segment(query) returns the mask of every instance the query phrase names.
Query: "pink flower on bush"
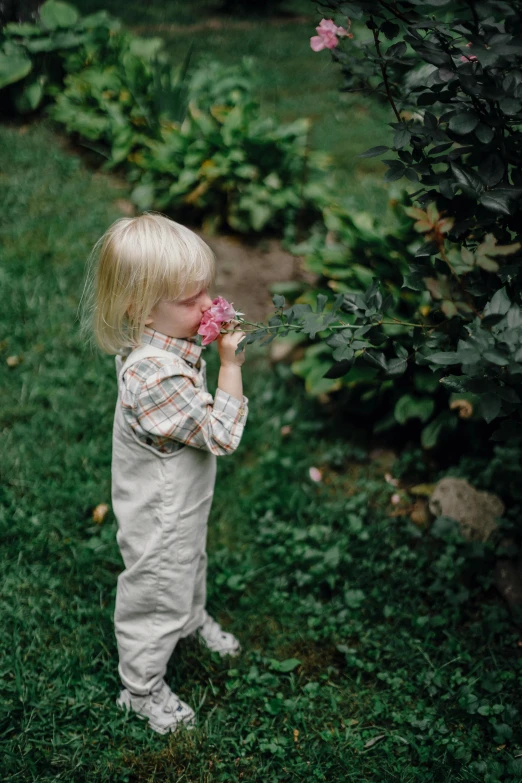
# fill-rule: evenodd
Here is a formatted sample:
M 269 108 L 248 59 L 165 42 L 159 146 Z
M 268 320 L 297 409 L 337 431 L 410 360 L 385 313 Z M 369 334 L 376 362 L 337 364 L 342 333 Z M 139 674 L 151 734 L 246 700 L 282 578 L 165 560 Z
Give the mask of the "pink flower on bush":
M 319 35 L 311 37 L 310 42 L 310 46 L 314 52 L 319 52 L 325 48 L 333 49 L 339 44 L 338 37 L 346 37 L 353 38 L 353 34 L 344 28 L 336 25 L 332 20 L 323 18 L 316 30 Z M 349 28 L 352 23 L 348 20 Z
M 476 61 L 478 58 L 474 55 L 462 55 L 459 59 L 464 62 Z M 472 46 L 472 42 L 470 42 L 465 46 L 468 48 Z
M 236 317 L 236 312 L 232 305 L 222 297 L 218 297 L 213 300 L 212 306 L 204 313 L 198 330 L 198 334 L 203 336 L 202 345 L 205 346 L 217 339 L 221 332 L 222 324 L 230 321 Z

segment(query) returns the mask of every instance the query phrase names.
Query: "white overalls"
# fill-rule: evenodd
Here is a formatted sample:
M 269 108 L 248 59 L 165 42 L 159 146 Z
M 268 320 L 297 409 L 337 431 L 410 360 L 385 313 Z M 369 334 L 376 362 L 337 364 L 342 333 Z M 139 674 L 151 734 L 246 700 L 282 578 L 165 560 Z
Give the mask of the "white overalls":
M 119 654 L 119 673 L 124 687 L 137 695 L 145 695 L 160 686 L 170 657 L 179 639 L 192 633 L 202 624 L 206 597 L 206 544 L 207 522 L 212 502 L 216 471 L 216 456 L 210 452 L 185 445 L 177 451 L 166 455 L 140 441 L 123 416 L 121 397 L 124 372 L 133 364 L 147 357 L 165 357 L 179 365 L 180 374 L 189 375 L 195 384 L 206 389 L 206 362 L 201 358 L 201 370 L 192 370 L 172 353 L 150 345 L 142 345 L 130 353 L 123 365 L 121 357 L 116 357 L 118 376 L 118 399 L 114 418 L 112 464 L 112 505 L 118 524 L 117 542 L 126 568 L 118 577 L 115 613 L 115 631 Z

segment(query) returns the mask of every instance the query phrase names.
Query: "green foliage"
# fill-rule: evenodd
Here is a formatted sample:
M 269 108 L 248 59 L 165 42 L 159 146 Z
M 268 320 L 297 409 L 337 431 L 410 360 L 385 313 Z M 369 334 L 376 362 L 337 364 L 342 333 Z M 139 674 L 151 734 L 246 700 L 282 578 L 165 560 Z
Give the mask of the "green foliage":
M 521 120 L 522 7 L 519 1 L 509 5 L 493 0 L 475 5 L 460 0 L 387 4 L 330 0 L 325 6 L 339 13 L 338 22 L 347 26 L 346 15 L 365 22 L 372 35 L 369 40 L 345 39 L 333 57 L 342 64 L 346 90 L 379 91 L 388 99 L 396 115 L 392 147 L 376 146 L 362 155 L 377 156 L 391 148 L 396 155 L 384 161 L 388 167 L 385 179 L 390 182 L 405 178 L 420 185 L 415 195 L 420 206 L 407 209 L 424 241 L 418 248 L 402 284 L 409 290 L 428 293 L 431 301 L 426 319 L 414 318 L 414 326 L 396 339 L 404 355 L 396 354 L 383 327 L 386 308 L 382 306 L 383 294 L 372 289 L 371 303 L 355 295 L 343 301 L 345 312 L 357 313 L 357 327 L 380 327 L 358 354 L 389 377 L 406 373 L 409 359 L 444 376 L 447 389 L 480 395 L 480 410 L 486 422 L 502 419 L 494 438 L 522 438 L 522 365 L 520 307 L 521 242 L 520 227 L 522 141 Z M 335 335 L 338 365 L 326 370 L 326 377 L 346 371 L 352 359 L 347 331 Z M 425 443 L 433 442 L 443 418 L 427 432 Z M 309 322 L 298 325 L 306 334 Z
M 203 215 L 207 229 L 225 225 L 239 232 L 284 231 L 293 225 L 299 213 L 319 214 L 314 195 L 305 181 L 305 166 L 308 178 L 323 170 L 323 156 L 308 151 L 309 120 L 279 126 L 273 119 L 260 117 L 259 103 L 253 98 L 254 86 L 251 63 L 227 67 L 214 62 L 205 62 L 188 74 L 190 52 L 179 67 L 171 66 L 160 39 L 142 39 L 120 30 L 118 24 L 102 13 L 81 19 L 76 10 L 64 3 L 49 0 L 43 7 L 38 25 L 7 25 L 0 54 L 0 86 L 16 82 L 12 97 L 18 111 L 35 110 L 46 97 L 54 100 L 49 114 L 87 146 L 104 156 L 108 168 L 119 167 L 134 184 L 133 197 L 139 208 L 175 209 L 179 217 L 194 220 Z M 51 63 L 41 53 L 52 53 Z M 5 61 L 1 59 L 1 50 L 7 53 Z
M 228 663 L 186 640 L 179 645 L 166 676 L 171 684 L 198 711 L 198 729 L 166 738 L 152 733 L 143 722 L 119 712 L 114 705 L 119 686 L 113 620 L 116 579 L 123 566 L 116 543 L 116 521 L 110 512 L 102 524 L 94 524 L 91 512 L 100 501 L 110 503 L 110 438 L 116 390 L 113 358 L 94 355 L 79 341 L 77 311 L 85 260 L 103 225 L 119 216 L 112 201 L 126 194 L 111 179 L 92 175 L 77 158 L 60 149 L 48 128 L 38 123 L 21 136 L 13 129 L 0 129 L 4 200 L 0 276 L 1 311 L 2 455 L 0 462 L 0 566 L 3 588 L 1 600 L 2 779 L 107 783 L 153 780 L 211 780 L 234 783 L 287 780 L 376 781 L 416 780 L 422 783 L 461 780 L 513 783 L 520 779 L 522 672 L 517 644 L 520 636 L 491 587 L 492 547 L 463 542 L 451 521 L 442 519 L 430 532 L 420 532 L 406 516 L 391 516 L 391 488 L 373 468 L 364 445 L 339 437 L 342 419 L 333 419 L 289 381 L 285 367 L 269 373 L 263 353 L 250 350 L 244 373 L 252 410 L 238 456 L 221 461 L 209 532 L 209 610 L 242 639 L 243 656 Z M 208 347 L 209 385 L 217 379 L 218 353 Z M 308 477 L 311 464 L 322 469 L 324 481 L 315 485 Z M 503 461 L 518 459 L 512 452 L 497 455 Z M 491 481 L 503 470 L 497 461 Z

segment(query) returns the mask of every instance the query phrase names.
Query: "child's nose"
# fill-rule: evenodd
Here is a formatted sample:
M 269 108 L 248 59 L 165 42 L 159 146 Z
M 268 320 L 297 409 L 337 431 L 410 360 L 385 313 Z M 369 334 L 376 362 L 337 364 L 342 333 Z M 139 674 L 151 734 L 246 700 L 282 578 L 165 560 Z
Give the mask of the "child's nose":
M 204 299 L 202 305 L 202 310 L 205 311 L 209 309 L 212 305 L 212 300 L 208 294 L 207 294 Z

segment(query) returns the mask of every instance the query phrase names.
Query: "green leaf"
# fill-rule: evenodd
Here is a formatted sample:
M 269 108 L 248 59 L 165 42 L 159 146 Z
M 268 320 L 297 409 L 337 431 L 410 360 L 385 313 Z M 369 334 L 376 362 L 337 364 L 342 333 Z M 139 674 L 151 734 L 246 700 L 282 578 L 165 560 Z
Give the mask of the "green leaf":
M 20 54 L 11 54 L 8 56 L 0 51 L 0 89 L 8 85 L 21 80 L 31 71 L 32 63 L 30 59 L 20 50 Z
M 417 418 L 424 422 L 428 420 L 432 414 L 434 409 L 434 400 L 427 398 L 417 398 L 407 394 L 401 397 L 395 405 L 394 414 L 396 421 L 400 424 L 404 424 L 407 420 Z
M 499 396 L 492 393 L 486 393 L 479 398 L 479 405 L 481 414 L 487 423 L 489 423 L 497 417 L 501 410 L 501 400 Z
M 410 132 L 406 129 L 399 129 L 394 136 L 394 149 L 402 149 L 408 145 L 411 137 Z
M 344 361 L 348 361 L 352 363 L 354 358 L 355 351 L 353 347 L 349 345 L 345 344 L 336 348 L 333 353 L 333 357 L 337 362 Z M 332 375 L 327 377 L 333 377 Z
M 271 659 L 270 663 L 273 670 L 280 672 L 287 673 L 292 671 L 301 665 L 301 661 L 295 658 L 290 658 L 283 661 L 278 661 L 274 659 Z
M 504 174 L 505 168 L 504 163 L 497 153 L 492 153 L 485 158 L 478 167 L 478 173 L 484 182 L 490 187 L 492 187 L 499 183 Z
M 390 148 L 386 146 L 376 146 L 365 151 L 365 152 L 358 155 L 355 157 L 368 158 L 380 155 L 388 151 Z
M 497 366 L 506 366 L 509 364 L 509 360 L 501 354 L 495 351 L 485 351 L 483 355 L 484 359 Z
M 359 589 L 347 589 L 344 593 L 344 601 L 347 607 L 351 609 L 357 609 L 361 606 L 365 599 L 365 595 L 363 591 Z
M 142 184 L 144 185 L 139 185 L 132 191 L 131 196 L 132 201 L 142 210 L 149 209 L 154 204 L 155 192 L 154 186 L 150 184 Z
M 484 192 L 484 185 L 478 176 L 472 169 L 452 163 L 451 164 L 451 168 L 456 179 L 461 188 L 467 195 L 478 196 Z
M 441 414 L 440 414 L 424 428 L 421 433 L 421 445 L 426 449 L 432 449 L 436 444 L 446 421 L 446 418 Z
M 461 362 L 456 352 L 438 352 L 426 357 L 428 361 L 434 364 L 439 365 L 446 366 L 460 364 Z
M 494 129 L 484 123 L 480 122 L 475 129 L 475 134 L 477 138 L 481 143 L 485 144 L 489 144 L 493 140 L 494 136 Z
M 459 392 L 466 392 L 466 387 L 464 381 L 463 376 L 450 375 L 441 379 L 441 383 L 444 387 L 450 391 Z
M 505 288 L 501 288 L 494 294 L 490 302 L 487 303 L 483 312 L 484 316 L 496 314 L 505 315 L 511 307 L 511 302 L 508 296 Z
M 387 363 L 385 355 L 381 352 L 369 351 L 365 351 L 362 355 L 365 360 L 369 363 L 385 371 L 388 369 Z
M 277 294 L 275 294 L 272 299 L 273 305 L 277 308 L 281 308 L 285 306 L 285 297 L 281 295 Z
M 456 114 L 449 119 L 449 129 L 461 135 L 465 135 L 472 132 L 476 128 L 480 121 L 480 117 L 472 110 L 468 110 Z
M 511 214 L 510 201 L 509 195 L 504 192 L 497 192 L 494 190 L 487 192 L 483 192 L 480 196 L 480 203 L 488 209 L 494 212 L 509 215 Z
M 316 311 L 318 313 L 322 313 L 326 304 L 328 301 L 328 296 L 327 296 L 323 294 L 318 294 L 317 298 Z
M 499 102 L 500 109 L 505 115 L 512 116 L 517 114 L 522 110 L 522 105 L 520 101 L 515 99 L 509 98 L 502 98 Z
M 27 84 L 22 92 L 16 95 L 14 99 L 16 107 L 20 113 L 27 113 L 35 110 L 39 105 L 43 97 L 43 82 L 42 78 L 38 78 Z
M 59 28 L 65 28 L 73 26 L 79 20 L 79 13 L 74 7 L 60 0 L 48 0 L 40 7 L 40 16 L 41 20 L 47 29 L 52 30 Z
M 344 376 L 350 369 L 353 365 L 353 359 L 344 359 L 337 362 L 331 366 L 323 376 L 324 378 L 335 379 Z

